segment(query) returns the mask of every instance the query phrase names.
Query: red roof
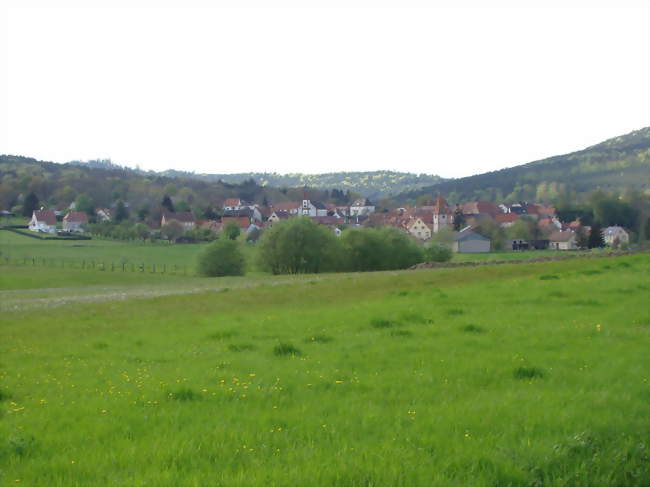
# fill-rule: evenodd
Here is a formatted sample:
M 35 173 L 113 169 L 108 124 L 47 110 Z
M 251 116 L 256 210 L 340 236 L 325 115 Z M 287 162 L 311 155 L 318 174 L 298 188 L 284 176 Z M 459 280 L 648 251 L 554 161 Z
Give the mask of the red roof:
M 239 225 L 241 229 L 247 229 L 250 225 L 250 219 L 247 217 L 222 217 L 222 225 L 224 226 L 229 223 L 233 222 Z
M 489 215 L 493 217 L 497 215 L 502 213 L 499 207 L 495 204 L 490 202 L 484 201 L 474 201 L 462 204 L 462 212 L 465 214 L 485 214 Z
M 52 226 L 56 225 L 56 216 L 54 210 L 35 210 L 33 214 L 39 222 L 43 222 L 48 225 Z
M 65 222 L 86 223 L 88 222 L 88 218 L 86 213 L 84 212 L 72 211 L 67 214 L 63 219 Z
M 519 215 L 515 213 L 502 213 L 494 216 L 494 220 L 499 223 L 511 223 L 517 221 L 519 217 Z
M 238 198 L 228 198 L 224 201 L 223 206 L 225 207 L 229 207 L 240 206 L 241 204 L 241 200 Z

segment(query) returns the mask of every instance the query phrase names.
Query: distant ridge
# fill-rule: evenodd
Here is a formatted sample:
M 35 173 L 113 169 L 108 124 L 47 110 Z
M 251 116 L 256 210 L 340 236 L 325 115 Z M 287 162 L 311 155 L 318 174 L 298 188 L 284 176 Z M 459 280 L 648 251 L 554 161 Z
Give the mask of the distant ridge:
M 416 201 L 419 196 L 441 193 L 453 202 L 479 200 L 494 201 L 518 201 L 522 200 L 549 201 L 578 198 L 583 194 L 599 189 L 619 193 L 632 190 L 650 191 L 650 126 L 627 134 L 618 136 L 576 152 L 552 157 L 505 169 L 457 179 L 449 179 L 433 185 L 414 190 L 408 190 L 399 195 L 396 200 L 403 203 Z

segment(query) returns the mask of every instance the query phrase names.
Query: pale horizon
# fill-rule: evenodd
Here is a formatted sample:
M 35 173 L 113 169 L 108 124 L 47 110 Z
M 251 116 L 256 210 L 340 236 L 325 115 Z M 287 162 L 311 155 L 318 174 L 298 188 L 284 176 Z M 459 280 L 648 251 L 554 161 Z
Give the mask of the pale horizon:
M 369 2 L 352 2 L 353 7 L 320 8 L 321 3 L 281 2 L 268 9 L 247 1 L 248 8 L 206 7 L 207 2 L 165 1 L 160 8 L 149 2 L 134 2 L 138 7 L 105 8 L 107 2 L 8 2 L 3 11 L 6 28 L 4 73 L 0 86 L 6 90 L 0 129 L 0 152 L 62 163 L 74 160 L 111 159 L 114 164 L 154 171 L 174 170 L 216 174 L 263 172 L 310 174 L 386 170 L 458 178 L 506 168 L 578 150 L 650 125 L 650 9 L 646 2 L 495 2 L 488 8 L 477 2 L 437 2 L 433 8 L 423 8 L 424 2 L 381 2 L 382 8 L 369 7 Z

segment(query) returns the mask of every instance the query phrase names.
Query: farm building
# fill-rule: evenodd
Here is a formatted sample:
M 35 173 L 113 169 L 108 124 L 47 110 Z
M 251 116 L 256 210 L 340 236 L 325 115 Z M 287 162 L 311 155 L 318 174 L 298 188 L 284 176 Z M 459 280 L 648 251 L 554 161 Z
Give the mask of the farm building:
M 563 231 L 557 231 L 552 233 L 549 238 L 550 243 L 549 247 L 554 250 L 573 250 L 577 249 L 577 237 L 575 232 L 568 230 Z
M 459 232 L 455 233 L 454 237 L 454 241 L 452 244 L 452 251 L 459 253 L 485 253 L 490 252 L 491 244 L 491 240 L 488 238 L 473 231 L 470 227 L 467 227 Z
M 74 232 L 83 233 L 84 231 L 83 226 L 88 223 L 88 215 L 84 212 L 70 211 L 72 212 L 67 213 L 63 219 L 63 230 L 67 232 Z
M 178 221 L 182 225 L 185 230 L 191 230 L 195 228 L 196 222 L 195 218 L 191 212 L 164 212 L 161 219 L 161 227 L 173 220 Z
M 53 234 L 56 233 L 56 216 L 54 211 L 50 210 L 35 210 L 33 214 L 28 226 L 29 230 L 34 232 L 49 233 Z

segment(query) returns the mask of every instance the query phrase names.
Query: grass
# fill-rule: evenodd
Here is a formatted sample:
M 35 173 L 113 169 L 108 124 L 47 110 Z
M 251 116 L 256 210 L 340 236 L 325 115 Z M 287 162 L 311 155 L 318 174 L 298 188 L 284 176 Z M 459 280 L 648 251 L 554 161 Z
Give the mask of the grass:
M 313 277 L 270 286 L 265 277 L 249 279 L 257 287 L 237 288 L 249 278 L 224 281 L 231 291 L 72 304 L 46 310 L 30 309 L 28 300 L 0 314 L 0 481 L 0 485 L 269 486 L 436 486 L 459 485 L 488 486 L 642 486 L 650 484 L 647 448 L 650 435 L 650 371 L 649 255 L 484 267 L 320 276 L 316 288 L 307 284 Z M 43 288 L 57 278 L 58 269 L 41 268 L 35 277 Z M 29 298 L 36 290 L 13 287 L 0 297 Z M 212 280 L 180 278 L 168 286 L 179 289 Z M 122 284 L 124 293 L 141 286 L 163 287 L 167 281 Z M 57 290 L 57 295 L 83 293 L 86 283 L 74 288 Z M 557 275 L 562 279 L 540 280 L 542 275 Z

